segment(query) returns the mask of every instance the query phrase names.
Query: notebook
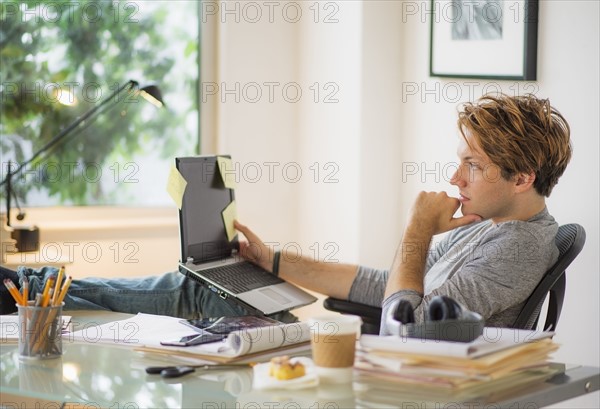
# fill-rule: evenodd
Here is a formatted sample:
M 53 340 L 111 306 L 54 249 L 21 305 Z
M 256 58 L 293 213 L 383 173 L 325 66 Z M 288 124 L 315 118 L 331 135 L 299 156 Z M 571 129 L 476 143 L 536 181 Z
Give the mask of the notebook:
M 187 183 L 183 196 L 179 217 L 181 251 L 180 272 L 201 283 L 224 299 L 238 303 L 252 313 L 268 315 L 290 310 L 317 301 L 314 296 L 255 265 L 243 259 L 239 254 L 239 243 L 237 234 L 230 242 L 227 236 L 222 214 L 223 210 L 235 199 L 233 189 L 226 188 L 219 169 L 216 156 L 196 156 L 175 158 L 175 166 Z

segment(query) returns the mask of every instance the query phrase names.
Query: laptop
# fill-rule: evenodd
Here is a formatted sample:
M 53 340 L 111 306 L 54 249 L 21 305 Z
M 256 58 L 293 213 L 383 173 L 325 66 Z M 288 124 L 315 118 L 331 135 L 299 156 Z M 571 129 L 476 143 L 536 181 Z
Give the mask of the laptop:
M 232 240 L 228 240 L 222 215 L 222 211 L 235 199 L 233 189 L 226 188 L 220 173 L 216 156 L 176 157 L 175 166 L 187 183 L 179 212 L 179 222 L 181 251 L 180 272 L 201 283 L 224 299 L 241 304 L 253 314 L 270 315 L 289 310 L 315 302 L 316 297 L 257 266 L 243 259 L 239 253 L 238 234 Z

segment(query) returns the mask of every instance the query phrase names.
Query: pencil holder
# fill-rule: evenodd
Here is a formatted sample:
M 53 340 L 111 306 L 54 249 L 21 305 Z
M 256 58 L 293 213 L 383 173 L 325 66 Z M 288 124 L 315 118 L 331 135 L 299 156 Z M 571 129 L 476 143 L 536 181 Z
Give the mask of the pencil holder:
M 46 359 L 57 358 L 62 355 L 62 309 L 64 302 L 59 305 L 44 307 L 29 305 L 26 306 L 18 305 L 19 328 L 19 337 L 18 341 L 19 357 L 26 359 Z

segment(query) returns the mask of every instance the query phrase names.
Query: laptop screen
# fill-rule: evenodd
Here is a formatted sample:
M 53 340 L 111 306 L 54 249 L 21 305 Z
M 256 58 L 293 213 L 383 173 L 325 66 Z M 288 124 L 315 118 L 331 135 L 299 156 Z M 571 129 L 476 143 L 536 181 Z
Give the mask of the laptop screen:
M 234 200 L 234 190 L 226 188 L 219 172 L 216 156 L 176 157 L 176 166 L 187 183 L 183 197 L 181 210 L 179 212 L 180 237 L 182 262 L 186 262 L 190 256 L 196 263 L 201 262 L 215 260 L 230 256 L 233 250 L 239 249 L 237 235 L 230 243 L 227 237 L 221 212 Z

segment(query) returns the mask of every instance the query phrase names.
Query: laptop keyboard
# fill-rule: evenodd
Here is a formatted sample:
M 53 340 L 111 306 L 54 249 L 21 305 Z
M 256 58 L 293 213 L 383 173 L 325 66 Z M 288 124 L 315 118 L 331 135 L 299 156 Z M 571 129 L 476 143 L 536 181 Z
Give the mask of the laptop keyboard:
M 214 269 L 203 270 L 199 273 L 207 278 L 233 292 L 234 293 L 243 293 L 258 288 L 280 283 L 284 281 L 276 276 L 250 263 L 238 263 L 230 265 L 218 267 Z

